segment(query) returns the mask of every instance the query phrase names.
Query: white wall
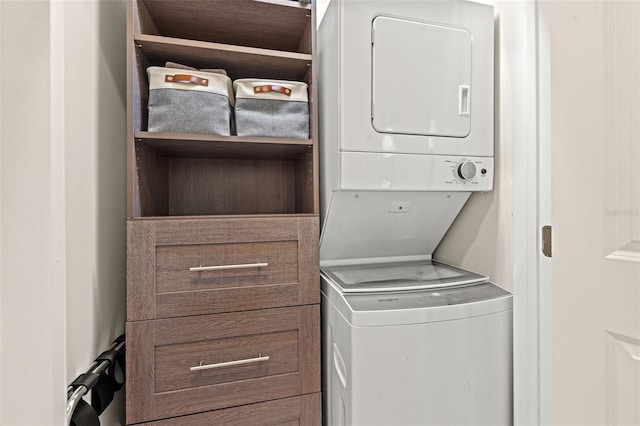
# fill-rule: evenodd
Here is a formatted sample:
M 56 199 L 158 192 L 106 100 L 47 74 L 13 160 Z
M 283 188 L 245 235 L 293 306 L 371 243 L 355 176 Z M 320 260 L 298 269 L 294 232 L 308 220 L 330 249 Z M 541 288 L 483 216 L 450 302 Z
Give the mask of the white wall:
M 2 342 L 0 397 L 2 408 L 2 425 L 38 425 L 61 424 L 64 419 L 65 389 L 64 364 L 64 296 L 64 283 L 59 280 L 61 265 L 57 263 L 60 253 L 54 250 L 53 232 L 61 205 L 52 196 L 52 181 L 50 107 L 50 18 L 49 1 L 0 1 L 1 108 L 0 125 L 1 220 L 0 224 L 1 312 L 0 338 Z
M 540 191 L 549 186 L 545 176 L 538 174 L 538 160 L 545 155 L 538 144 L 538 42 L 536 28 L 536 0 L 482 0 L 487 3 L 494 4 L 496 17 L 495 134 L 496 175 L 494 189 L 491 193 L 477 193 L 472 196 L 436 251 L 435 258 L 487 274 L 493 281 L 514 292 L 514 424 L 546 424 L 549 412 L 546 392 L 549 388 L 548 352 L 540 352 L 540 346 L 547 343 L 548 306 L 539 302 L 549 295 L 547 287 L 538 285 L 543 268 L 549 268 L 548 261 L 538 261 L 539 253 L 538 243 L 542 221 L 547 218 L 543 212 L 545 205 L 540 204 Z
M 18 1 L 2 0 L 0 4 L 1 81 L 0 124 L 0 273 L 1 279 L 0 379 L 1 425 L 63 425 L 67 384 L 87 369 L 93 359 L 124 331 L 125 305 L 125 80 L 125 44 L 126 6 L 124 0 L 86 0 Z M 101 419 L 103 425 L 124 424 L 124 395 L 122 391 Z
M 124 0 L 64 1 L 64 81 L 65 157 L 67 285 L 66 293 L 67 375 L 68 382 L 87 368 L 89 363 L 112 342 L 115 337 L 124 332 L 125 308 L 125 214 L 126 76 L 125 72 L 126 6 Z M 124 424 L 123 391 L 100 419 L 104 425 Z
M 488 193 L 474 193 L 435 252 L 435 258 L 489 275 L 495 283 L 514 291 L 513 240 L 513 215 L 517 194 L 514 195 L 514 176 L 519 172 L 513 170 L 514 144 L 536 146 L 537 125 L 536 118 L 536 89 L 535 10 L 533 0 L 475 0 L 494 6 L 495 20 L 495 148 L 496 172 L 493 191 Z M 525 192 L 526 182 L 520 182 L 521 195 Z
M 488 275 L 497 284 L 508 289 L 513 290 L 512 245 L 512 144 L 518 137 L 518 130 L 514 125 L 517 118 L 511 108 L 518 89 L 512 85 L 513 74 L 519 71 L 521 64 L 517 60 L 522 53 L 522 46 L 517 44 L 521 37 L 513 37 L 518 30 L 512 15 L 518 12 L 523 2 L 482 0 L 479 2 L 494 5 L 495 24 L 495 160 L 496 167 L 493 191 L 486 193 L 474 193 L 447 233 L 434 254 L 434 258 L 478 272 Z

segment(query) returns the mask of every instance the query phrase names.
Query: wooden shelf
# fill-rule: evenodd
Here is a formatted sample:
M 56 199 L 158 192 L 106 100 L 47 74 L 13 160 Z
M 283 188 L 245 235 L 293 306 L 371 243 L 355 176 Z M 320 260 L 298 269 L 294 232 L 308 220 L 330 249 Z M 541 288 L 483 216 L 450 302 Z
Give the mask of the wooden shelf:
M 135 40 L 136 48 L 141 51 L 150 65 L 164 66 L 166 61 L 172 61 L 200 69 L 205 68 L 224 68 L 232 79 L 245 78 L 273 78 L 300 81 L 305 80 L 312 64 L 312 56 L 308 54 L 231 45 L 182 39 L 144 34 L 135 34 Z
M 243 214 L 221 215 L 208 215 L 186 216 L 149 216 L 132 218 L 133 221 L 173 221 L 178 220 L 182 221 L 187 220 L 192 220 L 194 221 L 210 219 L 255 219 L 253 218 L 261 219 L 270 218 L 268 219 L 289 218 L 313 218 L 318 216 L 312 213 L 288 213 L 286 214 Z
M 313 145 L 313 141 L 309 139 L 254 137 L 223 136 L 190 134 L 139 132 L 135 132 L 135 141 L 144 144 L 152 148 L 157 152 L 174 157 L 191 157 L 233 159 L 284 160 L 293 160 L 306 153 Z

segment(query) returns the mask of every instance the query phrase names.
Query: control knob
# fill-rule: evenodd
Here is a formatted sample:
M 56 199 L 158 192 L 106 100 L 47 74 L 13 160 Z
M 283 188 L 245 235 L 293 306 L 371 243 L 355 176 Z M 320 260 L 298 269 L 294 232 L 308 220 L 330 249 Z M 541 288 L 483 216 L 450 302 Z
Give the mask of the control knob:
M 457 167 L 457 173 L 459 178 L 463 180 L 470 180 L 476 176 L 477 169 L 474 163 L 470 161 L 464 161 L 459 163 Z

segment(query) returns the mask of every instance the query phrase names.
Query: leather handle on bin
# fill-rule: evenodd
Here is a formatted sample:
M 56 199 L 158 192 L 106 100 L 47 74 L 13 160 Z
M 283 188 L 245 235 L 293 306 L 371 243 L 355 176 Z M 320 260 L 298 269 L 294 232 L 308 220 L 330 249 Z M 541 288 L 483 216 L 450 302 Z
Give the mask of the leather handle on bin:
M 178 83 L 189 83 L 204 86 L 208 86 L 208 79 L 204 79 L 194 75 L 184 74 L 177 74 L 175 75 L 165 75 L 165 82 Z
M 269 92 L 278 92 L 290 97 L 291 92 L 291 89 L 282 86 L 276 85 L 262 85 L 260 86 L 254 86 L 254 94 L 264 93 Z

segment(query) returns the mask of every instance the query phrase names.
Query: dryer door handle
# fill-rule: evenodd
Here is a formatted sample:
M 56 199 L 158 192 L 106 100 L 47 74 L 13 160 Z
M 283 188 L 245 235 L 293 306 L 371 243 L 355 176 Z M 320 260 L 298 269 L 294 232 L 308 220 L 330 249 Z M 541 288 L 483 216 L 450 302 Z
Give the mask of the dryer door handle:
M 459 85 L 459 116 L 470 116 L 470 87 L 466 85 Z

